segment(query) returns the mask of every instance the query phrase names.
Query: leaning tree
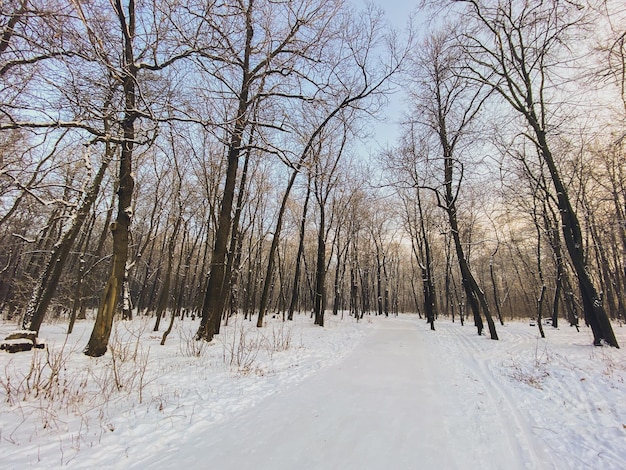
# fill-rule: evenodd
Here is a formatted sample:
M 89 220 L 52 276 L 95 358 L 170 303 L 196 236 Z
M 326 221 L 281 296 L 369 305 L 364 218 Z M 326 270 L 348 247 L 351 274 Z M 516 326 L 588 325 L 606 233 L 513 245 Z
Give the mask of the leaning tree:
M 556 196 L 566 248 L 577 276 L 586 320 L 592 329 L 596 346 L 604 342 L 615 347 L 619 347 L 608 316 L 588 269 L 582 229 L 559 166 L 560 155 L 553 153 L 553 140 L 558 129 L 559 89 L 559 76 L 572 51 L 566 47 L 573 32 L 582 27 L 586 12 L 585 7 L 574 3 L 552 0 L 543 2 L 504 0 L 493 2 L 477 0 L 459 0 L 456 4 L 463 4 L 466 28 L 459 31 L 458 36 L 465 62 L 464 73 L 467 78 L 492 90 L 521 117 L 528 128 L 522 132 L 533 144 L 547 167 Z

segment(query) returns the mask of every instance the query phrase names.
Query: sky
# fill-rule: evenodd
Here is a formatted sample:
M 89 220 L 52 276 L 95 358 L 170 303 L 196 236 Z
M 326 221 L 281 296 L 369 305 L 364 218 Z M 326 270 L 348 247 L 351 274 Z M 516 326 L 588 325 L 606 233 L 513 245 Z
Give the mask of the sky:
M 401 90 L 397 90 L 399 91 L 389 97 L 389 104 L 381 115 L 381 121 L 373 123 L 373 137 L 366 147 L 372 152 L 377 152 L 395 145 L 400 135 L 398 123 L 402 120 L 405 107 L 405 97 Z M 384 10 L 386 17 L 393 27 L 401 32 L 406 30 L 408 18 L 415 9 L 417 5 L 417 1 L 381 0 L 373 0 L 373 3 L 377 5 Z M 362 5 L 366 4 L 368 0 L 361 0 Z

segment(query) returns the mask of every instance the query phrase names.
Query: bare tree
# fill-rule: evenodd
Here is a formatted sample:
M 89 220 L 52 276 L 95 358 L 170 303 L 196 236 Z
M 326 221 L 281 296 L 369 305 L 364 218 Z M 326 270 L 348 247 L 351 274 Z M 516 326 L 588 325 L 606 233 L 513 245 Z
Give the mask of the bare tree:
M 474 86 L 457 73 L 459 64 L 458 51 L 449 37 L 440 34 L 431 36 L 425 43 L 423 56 L 417 61 L 426 74 L 418 81 L 414 94 L 416 98 L 416 111 L 414 119 L 426 130 L 421 132 L 432 133 L 436 136 L 437 150 L 426 140 L 420 151 L 425 157 L 433 162 L 441 161 L 443 178 L 441 187 L 431 187 L 438 199 L 438 203 L 446 212 L 460 270 L 462 284 L 469 304 L 472 310 L 478 334 L 482 334 L 483 326 L 481 310 L 487 321 L 491 338 L 497 341 L 498 337 L 485 294 L 480 287 L 469 266 L 468 257 L 463 246 L 458 214 L 458 199 L 465 174 L 465 166 L 462 153 L 468 153 L 468 149 L 462 149 L 463 138 L 467 136 L 471 126 L 489 94 L 480 86 Z
M 348 132 L 343 122 L 341 136 L 338 145 L 331 139 L 320 136 L 319 144 L 315 150 L 313 169 L 313 190 L 319 217 L 317 227 L 317 243 L 314 313 L 315 317 L 314 324 L 324 327 L 324 316 L 326 304 L 326 274 L 327 270 L 326 245 L 331 223 L 328 219 L 327 208 L 330 196 L 336 187 L 338 175 L 337 168 L 345 149 Z M 337 133 L 331 129 L 332 134 Z
M 141 142 L 142 134 L 137 131 L 136 124 L 143 115 L 155 119 L 150 107 L 156 103 L 146 103 L 140 85 L 140 72 L 145 71 L 157 72 L 164 69 L 176 62 L 189 56 L 194 49 L 188 47 L 176 50 L 172 53 L 159 53 L 161 37 L 158 30 L 162 27 L 158 13 L 151 17 L 152 24 L 144 22 L 142 28 L 151 27 L 151 31 L 142 33 L 146 35 L 140 51 L 136 50 L 138 13 L 134 0 L 130 0 L 126 9 L 121 0 L 116 0 L 111 4 L 121 38 L 121 64 L 116 64 L 111 60 L 106 60 L 106 65 L 121 84 L 123 102 L 120 123 L 120 142 L 121 148 L 118 175 L 118 202 L 116 219 L 111 228 L 113 239 L 113 256 L 111 272 L 103 293 L 92 333 L 84 353 L 89 356 L 101 356 L 106 352 L 118 299 L 128 272 L 129 233 L 133 212 L 132 202 L 134 189 L 133 153 L 137 142 Z M 89 34 L 91 43 L 94 47 L 101 47 L 101 40 L 95 37 L 94 27 L 90 25 L 81 7 L 77 5 L 77 10 Z M 145 113 L 140 112 L 141 103 L 148 109 Z
M 414 125 L 410 123 L 407 127 L 399 148 L 385 154 L 385 163 L 392 176 L 392 184 L 396 189 L 402 202 L 403 210 L 404 228 L 411 240 L 411 248 L 415 262 L 419 268 L 422 285 L 422 292 L 424 312 L 432 330 L 434 330 L 434 322 L 437 315 L 437 297 L 434 279 L 434 271 L 432 249 L 432 234 L 433 230 L 432 215 L 432 209 L 437 206 L 426 196 L 424 187 L 429 184 L 427 166 L 423 163 L 424 155 L 420 154 L 422 148 L 420 143 L 416 142 L 417 135 L 414 131 Z M 446 289 L 446 298 L 449 298 L 449 293 Z
M 273 278 L 275 258 L 279 244 L 283 213 L 292 187 L 301 168 L 311 156 L 311 148 L 316 145 L 319 134 L 345 109 L 368 105 L 371 112 L 390 77 L 401 65 L 401 52 L 393 51 L 386 63 L 377 67 L 371 63 L 371 55 L 380 33 L 380 15 L 374 10 L 369 10 L 357 23 L 346 11 L 342 11 L 343 3 L 321 0 L 317 2 L 300 2 L 285 4 L 248 2 L 245 12 L 238 13 L 246 18 L 246 37 L 243 57 L 237 61 L 243 73 L 239 86 L 238 99 L 239 106 L 228 148 L 228 165 L 210 275 L 203 308 L 203 319 L 197 335 L 198 339 L 210 340 L 218 332 L 225 299 L 229 294 L 222 289 L 228 285 L 227 273 L 223 268 L 227 250 L 227 242 L 231 234 L 231 216 L 238 162 L 243 136 L 250 131 L 253 121 L 264 143 L 263 151 L 279 156 L 292 169 L 279 211 L 268 260 L 258 322 L 260 326 L 269 301 L 269 290 Z M 287 109 L 320 119 L 307 128 L 312 132 L 297 141 L 304 146 L 300 149 L 280 149 L 272 143 L 267 128 L 272 127 L 281 131 L 299 129 L 303 124 L 294 120 L 300 113 L 285 114 Z M 283 9 L 285 21 L 274 24 L 262 24 L 266 34 L 254 35 L 257 8 L 267 15 L 275 9 Z M 251 103 L 263 103 L 263 108 L 272 109 L 276 102 L 281 103 L 282 114 L 260 116 L 270 121 L 280 119 L 280 123 L 274 125 L 251 118 L 254 107 Z M 271 47 L 261 46 L 274 38 Z M 229 51 L 230 56 L 237 56 L 238 51 Z
M 508 0 L 492 4 L 476 0 L 461 0 L 467 6 L 466 13 L 472 20 L 469 31 L 460 36 L 467 62 L 466 69 L 469 77 L 479 83 L 488 86 L 522 117 L 528 128 L 526 135 L 536 147 L 538 153 L 546 163 L 557 198 L 565 243 L 578 279 L 586 320 L 591 327 L 594 335 L 594 344 L 599 345 L 604 341 L 615 347 L 619 347 L 610 322 L 587 268 L 581 226 L 562 178 L 557 156 L 552 153 L 550 139 L 554 116 L 549 98 L 548 87 L 553 85 L 551 73 L 555 70 L 569 32 L 581 23 L 584 14 L 573 3 L 553 1 L 539 3 L 528 1 L 516 2 Z
M 223 288 L 230 283 L 226 278 L 226 268 L 228 241 L 231 234 L 233 202 L 235 196 L 239 159 L 243 146 L 244 134 L 250 130 L 252 103 L 268 99 L 274 94 L 289 98 L 290 92 L 279 89 L 280 81 L 273 93 L 264 92 L 263 82 L 271 76 L 290 78 L 297 73 L 295 69 L 297 61 L 318 46 L 317 41 L 323 38 L 326 15 L 332 14 L 334 10 L 330 3 L 309 4 L 305 2 L 281 3 L 249 0 L 245 5 L 221 6 L 225 11 L 208 20 L 207 26 L 225 52 L 222 58 L 210 56 L 212 60 L 234 65 L 239 70 L 240 78 L 238 85 L 226 84 L 232 90 L 236 90 L 236 111 L 232 120 L 234 124 L 228 131 L 227 165 L 223 193 L 211 261 L 211 268 L 202 309 L 202 319 L 196 337 L 210 342 L 218 331 L 227 296 Z M 233 43 L 229 29 L 215 21 L 219 19 L 242 26 L 240 30 L 231 32 L 241 40 L 240 44 Z M 259 15 L 264 15 L 267 22 L 259 23 Z M 222 72 L 212 71 L 209 73 L 222 77 Z M 275 14 L 276 22 L 271 22 Z
M 55 292 L 70 251 L 78 235 L 80 230 L 91 211 L 92 206 L 96 199 L 100 190 L 100 186 L 109 164 L 113 157 L 113 151 L 105 156 L 98 170 L 90 184 L 86 186 L 82 197 L 74 212 L 70 217 L 71 222 L 55 245 L 45 267 L 36 283 L 35 288 L 22 320 L 22 329 L 38 332 L 43 321 L 49 305 Z M 88 150 L 85 157 L 86 165 L 90 166 Z
M 292 293 L 287 316 L 289 320 L 293 320 L 293 314 L 297 307 L 299 297 L 299 293 L 301 273 L 302 258 L 304 251 L 304 247 L 307 215 L 311 192 L 311 173 L 308 172 L 307 185 L 306 193 L 302 209 L 302 214 L 300 218 L 300 223 L 298 237 L 298 246 L 296 254 L 295 265 L 293 274 Z

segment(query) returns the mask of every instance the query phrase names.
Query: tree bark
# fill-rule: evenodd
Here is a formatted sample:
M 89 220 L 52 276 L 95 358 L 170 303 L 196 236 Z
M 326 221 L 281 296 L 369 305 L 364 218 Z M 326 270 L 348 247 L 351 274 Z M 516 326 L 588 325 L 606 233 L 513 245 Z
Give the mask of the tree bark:
M 288 320 L 293 320 L 293 314 L 297 306 L 299 295 L 299 288 L 301 273 L 301 263 L 304 250 L 304 242 L 307 210 L 311 192 L 311 174 L 309 171 L 308 175 L 306 196 L 304 201 L 300 223 L 298 248 L 296 256 L 291 298 L 287 316 Z
M 326 227 L 325 214 L 322 206 L 320 212 L 320 218 L 318 230 L 318 236 L 316 264 L 315 289 L 314 310 L 315 317 L 314 324 L 324 327 L 325 296 L 326 261 L 325 256 L 326 246 L 325 239 Z
M 250 61 L 252 52 L 253 26 L 253 2 L 250 0 L 246 13 L 246 34 L 242 72 L 242 80 L 238 98 L 238 107 L 234 127 L 228 148 L 226 178 L 220 210 L 211 261 L 211 266 L 206 290 L 202 307 L 202 316 L 200 326 L 196 334 L 196 338 L 210 342 L 215 334 L 219 333 L 221 318 L 226 300 L 224 291 L 226 272 L 226 261 L 229 235 L 231 231 L 232 213 L 235 192 L 238 164 L 243 136 L 247 123 L 246 115 L 249 107 L 248 97 L 250 89 L 250 82 L 252 77 L 250 73 Z
M 111 229 L 113 240 L 113 254 L 112 269 L 101 300 L 93 330 L 84 352 L 87 356 L 98 357 L 106 353 L 116 307 L 124 277 L 129 249 L 129 228 L 131 223 L 134 182 L 132 174 L 132 163 L 135 134 L 135 122 L 138 116 L 136 109 L 136 91 L 137 69 L 134 60 L 133 44 L 135 33 L 135 5 L 134 0 L 129 0 L 128 11 L 128 18 L 125 16 L 121 0 L 115 0 L 114 5 L 119 21 L 123 36 L 123 56 L 124 60 L 123 93 L 125 101 L 124 116 L 122 122 L 123 140 L 120 157 L 118 197 L 118 210 L 116 220 L 112 225 Z

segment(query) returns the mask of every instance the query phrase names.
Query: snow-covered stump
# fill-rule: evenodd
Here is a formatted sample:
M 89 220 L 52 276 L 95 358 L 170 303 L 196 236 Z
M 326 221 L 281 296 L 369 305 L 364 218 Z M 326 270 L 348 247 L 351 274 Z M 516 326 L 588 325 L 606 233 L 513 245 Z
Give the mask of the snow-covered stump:
M 45 343 L 37 340 L 37 331 L 23 330 L 19 330 L 12 333 L 10 333 L 0 345 L 0 350 L 4 350 L 10 353 L 13 353 L 25 351 L 29 351 L 34 348 L 39 349 L 45 349 Z

